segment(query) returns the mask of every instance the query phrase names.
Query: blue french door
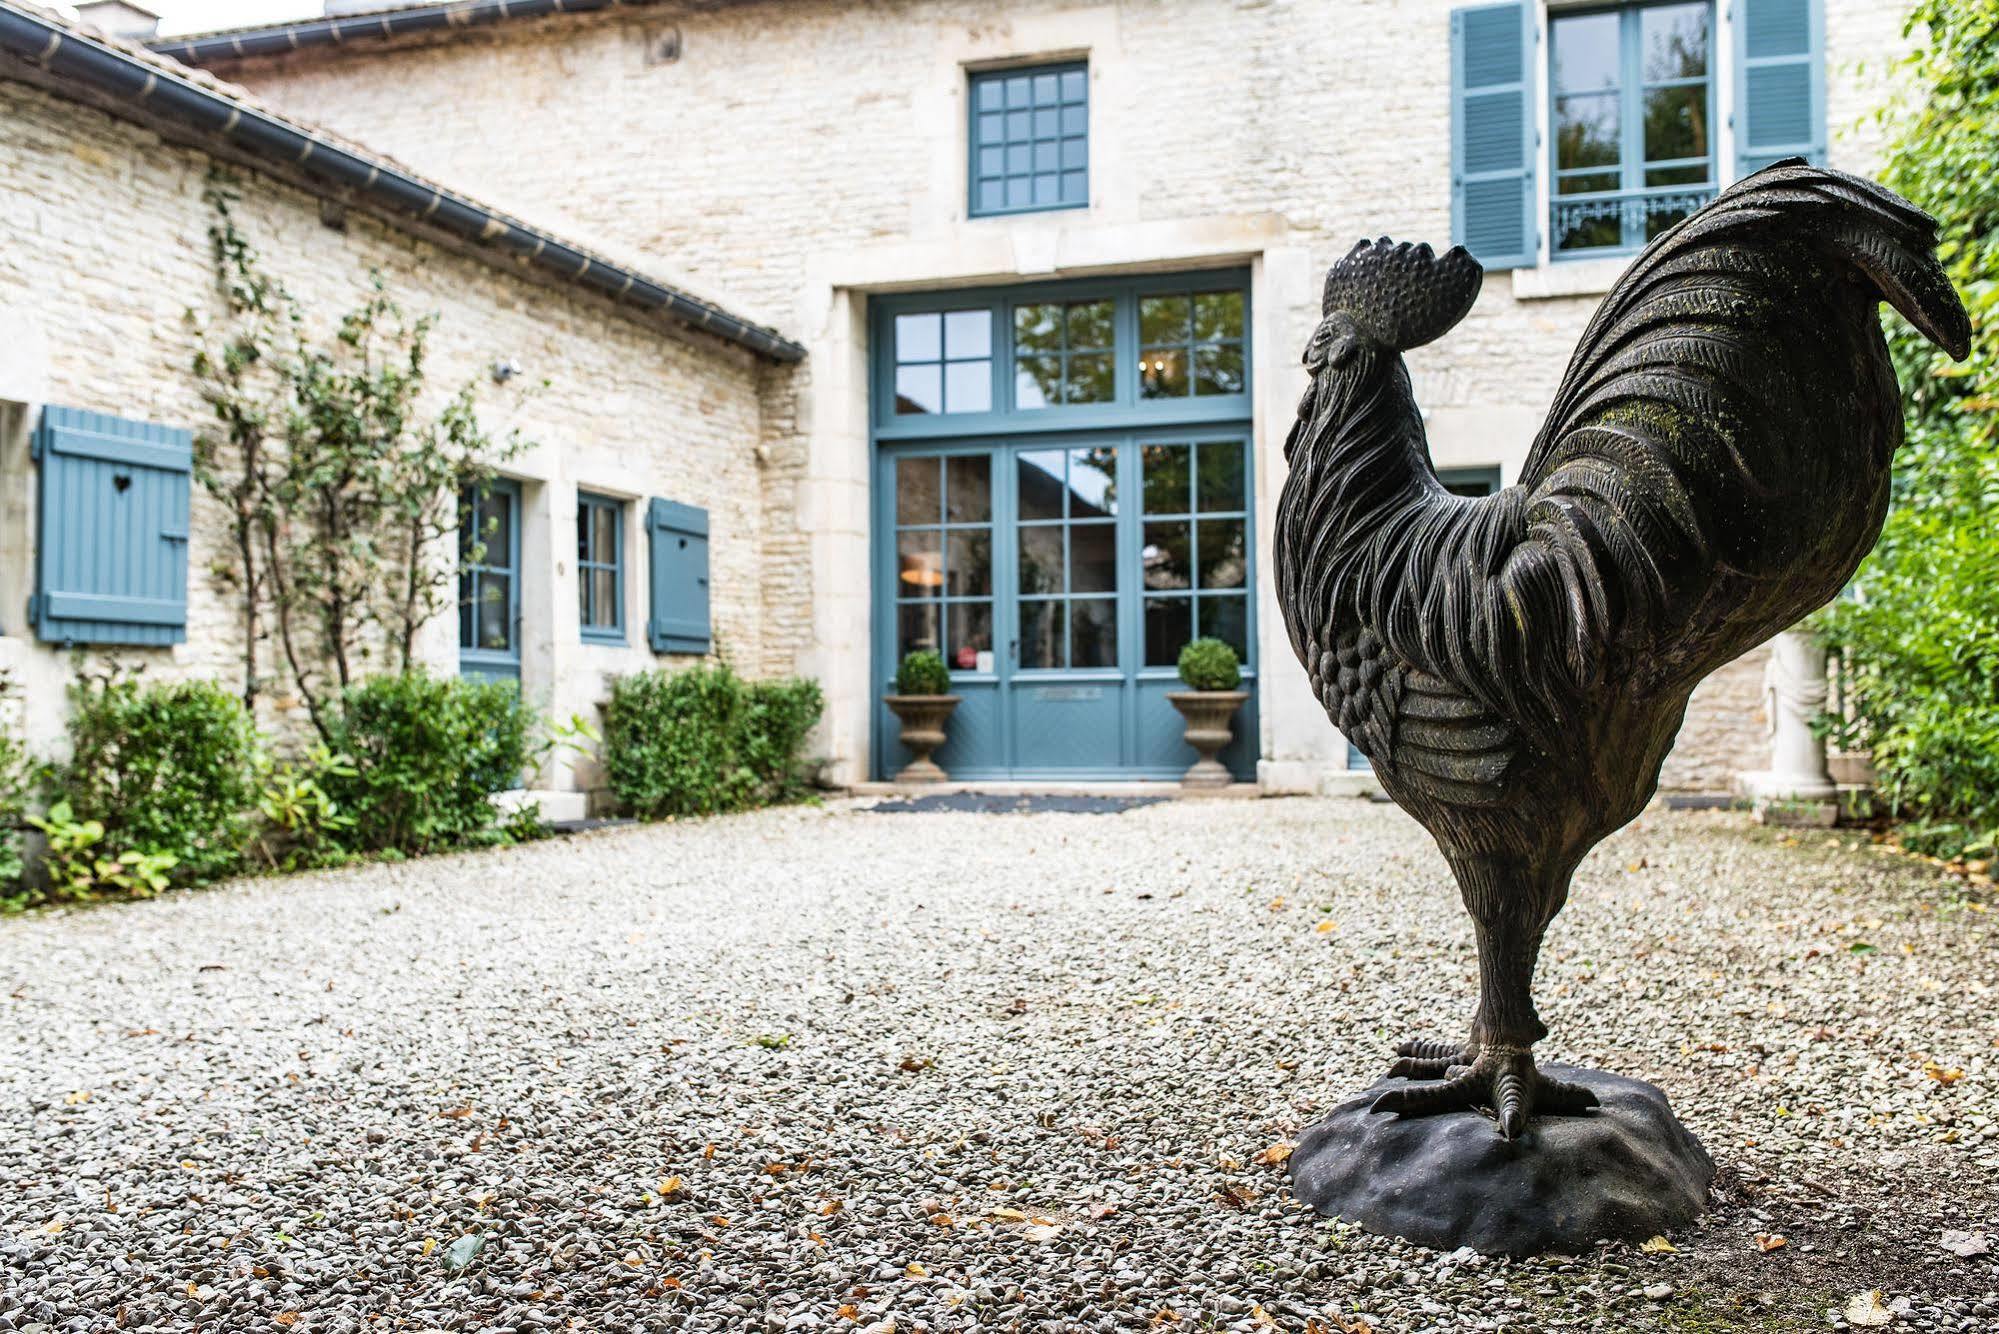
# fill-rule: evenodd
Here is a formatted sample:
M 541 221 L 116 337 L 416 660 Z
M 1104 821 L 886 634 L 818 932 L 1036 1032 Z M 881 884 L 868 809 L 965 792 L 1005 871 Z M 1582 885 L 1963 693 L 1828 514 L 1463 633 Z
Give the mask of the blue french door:
M 520 676 L 520 524 L 521 492 L 517 481 L 497 479 L 483 485 L 464 488 L 460 496 L 459 646 L 461 675 L 490 680 L 518 680 Z
M 879 451 L 876 487 L 876 654 L 886 694 L 903 653 L 925 648 L 943 656 L 961 700 L 937 759 L 955 778 L 1175 778 L 1195 759 L 1166 693 L 1179 688 L 1175 664 L 1182 644 L 1206 633 L 1231 641 L 1254 676 L 1247 430 L 1236 427 L 1149 433 L 1122 431 L 886 446 Z M 1253 705 L 1237 718 L 1237 740 L 1223 759 L 1245 778 L 1255 772 L 1256 723 Z M 877 772 L 892 773 L 906 761 L 892 713 L 877 705 Z

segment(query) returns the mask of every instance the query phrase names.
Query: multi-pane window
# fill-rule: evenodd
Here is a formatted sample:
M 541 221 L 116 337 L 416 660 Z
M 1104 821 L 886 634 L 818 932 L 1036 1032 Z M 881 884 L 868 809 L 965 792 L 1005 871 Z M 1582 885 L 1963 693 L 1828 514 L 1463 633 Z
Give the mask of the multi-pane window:
M 1139 303 L 1140 363 L 1140 395 L 1147 399 L 1239 394 L 1244 388 L 1244 294 L 1238 290 L 1142 296 Z
M 1144 513 L 1141 558 L 1144 599 L 1145 666 L 1173 667 L 1183 646 L 1196 637 L 1214 637 L 1229 643 L 1244 660 L 1249 658 L 1247 613 L 1248 571 L 1247 495 L 1244 446 L 1239 440 L 1149 445 L 1141 450 Z
M 580 492 L 577 498 L 579 617 L 583 639 L 624 643 L 623 614 L 622 503 L 612 498 Z
M 1078 63 L 973 74 L 970 81 L 970 212 L 973 217 L 1086 206 L 1088 200 L 1088 81 L 1086 65 Z
M 1015 408 L 1030 409 L 1062 404 L 1110 402 L 1115 392 L 1114 343 L 1114 301 L 1102 300 L 1028 303 L 1014 307 Z
M 1023 668 L 1115 668 L 1118 664 L 1117 625 L 1117 450 L 1112 445 L 1082 448 L 1029 450 L 1017 453 L 1017 525 L 1019 597 L 1019 665 Z
M 468 486 L 461 491 L 459 506 L 459 642 L 461 650 L 490 655 L 516 655 L 514 613 L 518 602 L 515 529 L 518 494 L 512 483 L 497 482 L 486 486 Z
M 993 591 L 992 460 L 985 454 L 903 457 L 896 461 L 895 472 L 898 656 L 919 650 L 937 651 L 953 671 L 992 672 Z
M 894 322 L 894 402 L 897 415 L 988 412 L 992 407 L 992 312 L 987 308 L 899 315 Z
M 1554 130 L 1554 195 L 1551 234 L 1554 253 L 1611 252 L 1638 248 L 1712 198 L 1715 188 L 1712 118 L 1712 7 L 1701 0 L 1557 15 L 1551 19 L 1551 118 Z

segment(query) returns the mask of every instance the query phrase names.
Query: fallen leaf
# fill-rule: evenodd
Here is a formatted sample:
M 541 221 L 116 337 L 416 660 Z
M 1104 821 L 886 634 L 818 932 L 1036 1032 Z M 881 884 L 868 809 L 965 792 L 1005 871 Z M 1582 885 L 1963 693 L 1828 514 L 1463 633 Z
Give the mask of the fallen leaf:
M 1028 1215 L 1020 1210 L 1008 1207 L 991 1210 L 991 1216 L 1005 1221 L 1028 1222 Z
M 682 1193 L 685 1188 L 684 1178 L 678 1174 L 659 1179 L 656 1186 L 656 1192 L 662 1200 L 668 1200 Z
M 941 1228 L 949 1228 L 955 1226 L 955 1220 L 949 1213 L 940 1212 L 930 1215 L 929 1220 L 932 1224 Z
M 1022 1234 L 1027 1240 L 1039 1243 L 1053 1240 L 1060 1232 L 1059 1224 L 1049 1223 L 1037 1223 L 1024 1229 Z
M 1116 1205 L 1100 1202 L 1093 1202 L 1085 1207 L 1084 1211 L 1091 1219 L 1101 1219 L 1116 1212 Z
M 273 1323 L 283 1326 L 290 1326 L 298 1320 L 299 1312 L 286 1311 L 273 1316 Z
M 839 1212 L 844 1206 L 842 1201 L 838 1199 L 829 1199 L 820 1207 L 819 1212 L 822 1217 L 829 1217 Z
M 1760 1250 L 1767 1253 L 1784 1247 L 1787 1243 L 1787 1237 L 1777 1234 L 1756 1233 L 1754 1239 L 1756 1244 Z
M 705 1147 L 702 1156 L 705 1160 L 712 1160 L 715 1155 L 716 1145 L 712 1142 L 708 1142 Z
M 1944 1068 L 1933 1062 L 1925 1065 L 1925 1070 L 1929 1077 L 1938 1083 L 1947 1087 L 1956 1083 L 1964 1078 L 1964 1072 L 1958 1068 Z
M 1656 1235 L 1639 1244 L 1641 1252 L 1660 1254 L 1676 1252 L 1677 1248 L 1662 1235 Z
M 470 1117 L 473 1113 L 473 1109 L 469 1106 L 460 1106 L 440 1110 L 438 1116 L 442 1119 L 462 1119 Z
M 1270 911 L 1282 911 L 1286 905 L 1286 899 L 1282 896 L 1278 896 L 1272 900 L 1268 906 Z
M 1181 1318 L 1177 1312 L 1172 1307 L 1162 1307 L 1151 1319 L 1149 1323 L 1151 1327 L 1156 1328 L 1179 1323 Z
M 1277 1323 L 1260 1304 L 1253 1304 L 1250 1315 L 1253 1323 L 1260 1328 L 1269 1329 L 1277 1329 Z
M 858 1307 L 850 1303 L 839 1306 L 835 1317 L 852 1321 L 858 1321 L 860 1314 Z
M 682 1281 L 676 1277 L 669 1276 L 660 1278 L 658 1285 L 662 1288 L 678 1290 L 682 1288 Z
M 1876 1327 L 1888 1325 L 1893 1319 L 1892 1314 L 1882 1302 L 1880 1293 L 1877 1289 L 1853 1295 L 1847 1302 L 1844 1313 L 1845 1320 L 1851 1325 L 1859 1327 Z
M 929 1272 L 922 1264 L 915 1262 L 910 1262 L 905 1269 L 905 1275 L 911 1278 L 923 1278 L 929 1276 Z
M 456 1239 L 445 1249 L 444 1264 L 447 1269 L 453 1271 L 462 1270 L 476 1258 L 483 1247 L 485 1238 L 482 1234 L 467 1234 Z
M 1332 932 L 1337 929 L 1337 924 L 1330 920 L 1321 920 L 1314 928 L 1315 932 L 1323 934 Z
M 1262 1165 L 1273 1166 L 1284 1164 L 1293 1153 L 1296 1144 L 1290 1142 L 1282 1142 L 1272 1145 L 1261 1151 L 1253 1157 L 1252 1162 Z
M 1216 1202 L 1239 1211 L 1245 1210 L 1256 1198 L 1254 1192 L 1238 1185 L 1229 1185 L 1214 1196 Z
M 904 1072 L 917 1072 L 934 1067 L 934 1060 L 927 1057 L 906 1056 L 899 1062 L 898 1069 Z
M 432 1237 L 426 1237 L 423 1242 L 421 1248 L 421 1255 L 428 1256 L 439 1244 L 436 1238 Z

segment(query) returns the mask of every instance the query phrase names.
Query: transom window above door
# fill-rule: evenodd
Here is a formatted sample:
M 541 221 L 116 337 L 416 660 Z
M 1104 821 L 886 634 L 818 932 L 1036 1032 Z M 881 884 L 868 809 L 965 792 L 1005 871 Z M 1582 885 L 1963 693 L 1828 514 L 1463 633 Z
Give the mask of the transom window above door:
M 1028 418 L 1091 427 L 1164 420 L 1236 420 L 1248 415 L 1249 344 L 1246 281 L 1239 272 L 1092 282 L 913 298 L 879 297 L 874 328 L 886 354 L 877 359 L 876 430 L 889 435 L 927 435 L 945 424 L 925 425 L 924 418 L 948 417 L 951 433 L 1001 428 L 1004 419 Z
M 1705 0 L 1694 3 L 1663 3 L 1584 13 L 1559 13 L 1550 18 L 1552 120 L 1555 154 L 1552 247 L 1558 254 L 1635 249 L 1712 199 L 1716 189 L 1713 129 L 1712 8 Z

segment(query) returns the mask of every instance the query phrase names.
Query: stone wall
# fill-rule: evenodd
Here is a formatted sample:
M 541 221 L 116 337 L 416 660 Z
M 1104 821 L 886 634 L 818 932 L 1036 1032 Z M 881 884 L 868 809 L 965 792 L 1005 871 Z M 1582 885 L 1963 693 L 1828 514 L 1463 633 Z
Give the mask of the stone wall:
M 766 623 L 796 624 L 801 587 L 767 579 L 765 491 L 758 448 L 770 375 L 749 353 L 700 335 L 677 336 L 590 298 L 523 282 L 475 260 L 426 245 L 355 211 L 339 231 L 323 223 L 316 198 L 242 171 L 238 221 L 264 262 L 326 329 L 366 296 L 373 271 L 410 314 L 437 313 L 430 365 L 435 405 L 469 380 L 478 384 L 482 418 L 497 435 L 514 428 L 535 446 L 504 468 L 523 483 L 523 684 L 530 698 L 559 717 L 594 709 L 610 675 L 656 664 L 645 638 L 643 501 L 656 495 L 708 508 L 710 516 L 716 646 L 753 675 L 767 667 Z M 26 458 L 26 436 L 41 403 L 62 404 L 201 429 L 208 416 L 189 368 L 200 336 L 195 323 L 221 317 L 208 245 L 207 158 L 134 126 L 23 85 L 0 83 L 0 303 L 0 430 L 0 659 L 30 690 L 26 716 L 44 749 L 59 737 L 61 686 L 73 666 L 68 655 L 34 640 L 23 613 L 32 578 L 34 476 Z M 186 642 L 173 648 L 95 653 L 160 675 L 242 680 L 242 637 L 235 606 L 209 572 L 230 557 L 224 512 L 195 486 Z M 626 647 L 579 642 L 573 496 L 579 486 L 626 499 Z M 448 614 L 426 628 L 424 656 L 439 671 L 456 671 L 456 616 Z M 503 358 L 517 361 L 523 373 L 505 388 L 491 383 L 490 366 Z M 567 784 L 559 766 L 545 781 Z
M 809 343 L 811 366 L 766 394 L 767 522 L 788 558 L 771 569 L 770 613 L 801 667 L 827 677 L 833 712 L 825 742 L 853 777 L 870 685 L 850 632 L 866 577 L 866 346 L 859 315 L 869 292 L 1124 269 L 1247 261 L 1257 310 L 1258 460 L 1263 483 L 1283 475 L 1277 447 L 1301 384 L 1296 357 L 1316 318 L 1317 275 L 1362 234 L 1445 239 L 1450 228 L 1449 3 L 1445 0 L 1016 0 L 764 1 L 723 5 L 665 5 L 591 19 L 530 23 L 243 65 L 226 71 L 275 101 L 533 217 L 550 219 L 669 268 Z M 1579 332 L 1619 266 L 1597 262 L 1494 275 L 1469 319 L 1411 360 L 1439 465 L 1496 465 L 1513 481 Z M 1091 78 L 1091 206 L 1086 210 L 1002 219 L 966 219 L 964 70 L 985 62 L 1088 55 Z M 1900 0 L 1826 0 L 1834 164 L 1866 172 L 1880 144 L 1865 114 L 1880 104 L 1906 7 Z M 1282 786 L 1343 768 L 1270 615 L 1262 617 L 1266 782 Z M 1715 786 L 1759 748 L 1763 724 L 1727 690 L 1702 692 L 1670 781 Z M 807 637 L 795 639 L 800 581 L 811 579 Z M 1275 492 L 1260 486 L 1259 509 L 1267 517 Z M 659 57 L 674 33 L 678 58 Z

